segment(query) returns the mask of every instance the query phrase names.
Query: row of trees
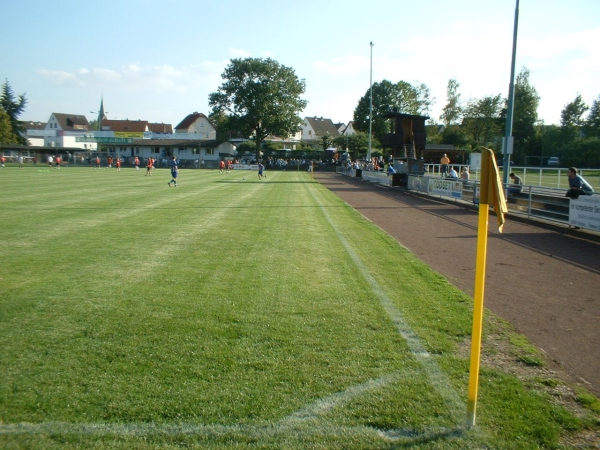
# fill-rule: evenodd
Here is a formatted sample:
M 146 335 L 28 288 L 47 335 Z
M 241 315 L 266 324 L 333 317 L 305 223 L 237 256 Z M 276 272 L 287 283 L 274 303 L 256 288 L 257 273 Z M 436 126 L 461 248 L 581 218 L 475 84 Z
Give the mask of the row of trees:
M 561 111 L 561 125 L 546 125 L 537 119 L 540 96 L 530 82 L 530 71 L 524 67 L 516 78 L 513 121 L 514 153 L 512 157 L 517 164 L 537 165 L 542 164 L 551 156 L 560 156 L 562 165 L 571 165 L 600 167 L 600 96 L 588 108 L 580 94 Z M 478 150 L 482 145 L 500 151 L 502 138 L 505 134 L 507 111 L 507 100 L 500 94 L 470 99 L 465 102 L 461 99 L 458 80 L 450 79 L 447 88 L 447 99 L 438 123 L 434 120 L 428 121 L 428 143 L 449 144 L 461 149 Z M 395 83 L 385 80 L 372 86 L 373 113 L 372 132 L 376 143 L 389 132 L 391 123 L 382 118 L 385 113 L 392 110 L 414 115 L 428 115 L 433 102 L 428 86 L 417 83 L 412 85 L 404 81 Z M 368 133 L 370 89 L 359 101 L 354 113 L 354 128 L 364 133 Z
M 300 97 L 305 91 L 305 81 L 297 77 L 293 69 L 282 65 L 272 59 L 246 58 L 232 59 L 222 75 L 224 81 L 217 91 L 209 95 L 210 117 L 217 129 L 217 139 L 253 136 L 256 154 L 259 159 L 262 144 L 268 136 L 288 136 L 298 132 L 302 123 L 301 113 L 308 103 Z M 518 164 L 540 164 L 550 156 L 559 156 L 563 165 L 600 166 L 600 95 L 589 108 L 579 95 L 562 110 L 560 126 L 544 124 L 538 120 L 539 95 L 529 80 L 530 72 L 524 67 L 516 78 L 513 123 L 514 149 L 513 160 Z M 500 151 L 501 139 L 504 134 L 507 112 L 507 100 L 500 94 L 462 101 L 457 80 L 449 79 L 446 102 L 440 118 L 443 128 L 431 119 L 428 126 L 428 139 L 429 143 L 452 144 L 458 148 L 473 150 L 486 146 Z M 378 149 L 383 136 L 390 132 L 391 121 L 382 117 L 391 110 L 414 115 L 428 115 L 434 100 L 426 84 L 384 80 L 374 84 L 357 103 L 353 118 L 356 135 L 337 137 L 321 136 L 323 149 L 333 145 L 348 149 L 354 153 L 366 153 L 370 118 L 372 126 L 372 148 Z M 27 102 L 24 94 L 16 98 L 7 80 L 3 85 L 0 103 L 0 143 L 25 143 L 19 128 L 18 117 L 23 111 Z M 373 116 L 369 118 L 372 91 Z

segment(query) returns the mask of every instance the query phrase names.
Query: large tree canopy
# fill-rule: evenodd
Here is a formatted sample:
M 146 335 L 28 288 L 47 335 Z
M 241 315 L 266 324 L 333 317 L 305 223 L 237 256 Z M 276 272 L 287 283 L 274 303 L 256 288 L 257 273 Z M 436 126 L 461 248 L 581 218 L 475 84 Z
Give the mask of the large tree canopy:
M 375 138 L 381 141 L 384 135 L 390 132 L 390 124 L 388 119 L 383 118 L 383 115 L 393 110 L 402 113 L 420 115 L 426 115 L 433 103 L 433 99 L 430 96 L 430 89 L 424 84 L 418 84 L 412 85 L 404 81 L 401 81 L 395 84 L 387 80 L 381 82 L 372 84 L 372 88 L 373 102 L 372 133 Z M 367 90 L 366 94 L 361 98 L 354 112 L 354 128 L 363 132 L 368 132 L 369 128 L 370 96 L 370 90 Z
M 502 96 L 499 94 L 495 96 L 486 96 L 480 99 L 472 99 L 468 102 L 464 112 L 463 126 L 469 136 L 474 147 L 482 146 L 494 146 L 496 140 L 503 132 L 502 121 L 500 117 L 503 101 Z
M 230 116 L 236 127 L 247 135 L 254 134 L 256 142 L 256 158 L 260 160 L 260 152 L 261 144 L 268 135 L 286 137 L 299 131 L 302 120 L 298 114 L 306 107 L 307 102 L 299 97 L 305 92 L 305 82 L 297 77 L 293 69 L 282 65 L 272 59 L 250 58 L 243 59 L 232 59 L 222 75 L 225 82 L 219 87 L 218 91 L 209 95 L 209 106 L 213 107 L 213 114 L 222 112 Z
M 523 68 L 516 78 L 514 97 L 514 105 L 512 134 L 514 138 L 514 153 L 516 158 L 520 160 L 526 155 L 534 155 L 540 147 L 535 139 L 536 133 L 535 127 L 538 117 L 538 109 L 540 97 L 535 88 L 530 84 L 529 79 L 530 72 L 527 68 Z M 507 103 L 502 112 L 502 118 L 506 123 L 507 108 Z
M 4 111 L 8 116 L 11 128 L 11 132 L 16 140 L 16 143 L 27 145 L 27 139 L 19 133 L 24 131 L 22 126 L 18 123 L 18 118 L 25 108 L 27 102 L 25 94 L 20 94 L 16 100 L 8 80 L 6 80 L 2 87 L 2 93 L 0 97 L 0 109 Z

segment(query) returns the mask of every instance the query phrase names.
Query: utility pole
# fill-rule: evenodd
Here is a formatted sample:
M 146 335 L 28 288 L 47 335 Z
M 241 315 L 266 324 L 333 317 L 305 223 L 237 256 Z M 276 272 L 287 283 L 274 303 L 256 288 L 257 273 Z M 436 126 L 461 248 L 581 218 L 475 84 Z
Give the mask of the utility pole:
M 373 47 L 374 45 L 372 41 L 370 43 L 370 96 L 369 119 L 369 125 L 368 148 L 368 162 L 372 161 L 371 160 L 372 140 L 372 116 L 373 112 L 372 101 L 373 97 L 372 96 L 372 63 Z
M 507 184 L 508 180 L 510 156 L 513 152 L 513 141 L 512 130 L 513 122 L 514 100 L 514 84 L 515 64 L 519 10 L 519 0 L 516 0 L 513 40 L 511 70 L 511 75 L 509 87 L 509 93 L 507 115 L 506 119 L 505 136 L 503 140 L 503 183 Z

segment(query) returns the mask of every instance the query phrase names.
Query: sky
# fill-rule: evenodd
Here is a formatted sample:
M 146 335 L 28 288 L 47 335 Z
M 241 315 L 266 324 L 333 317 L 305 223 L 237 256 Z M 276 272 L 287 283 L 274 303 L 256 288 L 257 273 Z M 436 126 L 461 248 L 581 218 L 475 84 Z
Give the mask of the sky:
M 271 58 L 294 70 L 298 78 L 305 80 L 308 105 L 300 115 L 323 117 L 348 124 L 361 97 L 368 94 L 371 74 L 373 82 L 403 81 L 428 85 L 435 102 L 428 115 L 437 122 L 446 103 L 447 80 L 455 78 L 460 85 L 458 91 L 463 102 L 489 95 L 508 97 L 510 79 L 516 0 L 429 0 L 422 2 L 403 0 L 318 0 L 224 0 L 216 1 L 188 0 L 105 0 L 98 2 L 67 0 L 1 0 L 0 9 L 2 20 L 2 53 L 0 57 L 0 82 L 8 81 L 15 95 L 25 94 L 28 102 L 20 120 L 47 122 L 53 112 L 85 115 L 89 120 L 96 119 L 102 97 L 108 119 L 144 120 L 176 126 L 193 111 L 209 115 L 208 96 L 223 83 L 221 75 L 232 58 Z M 525 67 L 530 71 L 529 81 L 541 97 L 537 115 L 547 124 L 559 124 L 561 110 L 579 94 L 589 106 L 600 94 L 600 0 L 520 0 L 515 75 Z

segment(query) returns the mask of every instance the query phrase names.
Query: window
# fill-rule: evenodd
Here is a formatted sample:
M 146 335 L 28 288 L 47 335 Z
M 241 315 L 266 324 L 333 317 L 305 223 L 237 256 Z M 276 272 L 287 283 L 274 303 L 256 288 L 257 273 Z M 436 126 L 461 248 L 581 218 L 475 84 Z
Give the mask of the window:
M 156 154 L 160 153 L 160 148 L 158 147 L 152 147 L 152 153 L 156 153 Z
M 206 148 L 205 151 L 207 155 L 214 155 L 214 148 Z
M 179 148 L 178 150 L 178 154 L 187 154 L 187 149 L 183 148 Z

